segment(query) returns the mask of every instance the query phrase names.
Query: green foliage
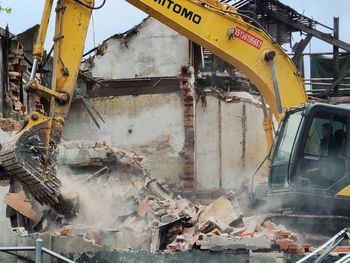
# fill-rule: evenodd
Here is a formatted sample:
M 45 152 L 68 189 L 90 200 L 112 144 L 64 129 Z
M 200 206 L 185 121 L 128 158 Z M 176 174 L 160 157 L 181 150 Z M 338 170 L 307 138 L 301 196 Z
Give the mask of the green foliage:
M 12 9 L 8 7 L 4 7 L 1 5 L 1 1 L 0 3 L 0 12 L 4 12 L 8 14 L 11 13 Z

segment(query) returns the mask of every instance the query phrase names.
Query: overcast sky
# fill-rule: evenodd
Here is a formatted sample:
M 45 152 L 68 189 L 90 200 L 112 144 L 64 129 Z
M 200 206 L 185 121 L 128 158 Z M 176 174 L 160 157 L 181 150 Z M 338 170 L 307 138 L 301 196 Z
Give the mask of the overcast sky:
M 114 34 L 124 32 L 142 20 L 147 15 L 123 0 L 107 0 L 106 5 L 100 10 L 94 11 L 94 23 L 96 44 L 100 43 L 105 39 Z M 333 17 L 336 16 L 340 17 L 340 39 L 350 43 L 350 0 L 283 0 L 282 2 L 288 5 L 307 16 L 311 17 L 318 21 L 331 27 L 333 24 Z M 28 28 L 36 24 L 40 23 L 42 9 L 44 4 L 44 0 L 0 0 L 1 5 L 12 8 L 11 14 L 0 13 L 0 27 L 4 27 L 8 24 L 11 32 L 16 34 L 24 31 Z M 312 39 L 311 46 L 306 49 L 314 52 L 325 51 L 331 51 L 331 46 Z M 92 27 L 90 23 L 90 28 L 86 45 L 86 50 L 93 48 L 95 44 L 93 38 Z M 98 5 L 102 0 L 96 0 Z M 50 26 L 52 32 L 53 25 Z M 51 45 L 46 44 L 47 48 Z M 52 39 L 51 35 L 48 39 Z

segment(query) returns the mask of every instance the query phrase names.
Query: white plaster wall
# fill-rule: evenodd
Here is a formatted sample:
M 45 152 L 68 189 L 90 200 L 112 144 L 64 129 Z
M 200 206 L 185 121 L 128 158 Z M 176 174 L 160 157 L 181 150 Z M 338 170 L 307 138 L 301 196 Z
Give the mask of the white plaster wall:
M 242 126 L 242 103 L 221 103 L 221 114 L 222 128 L 221 132 L 222 142 L 222 163 L 221 161 L 222 169 L 222 185 L 224 189 L 232 188 L 236 188 L 241 180 L 236 180 L 239 179 L 242 171 L 242 154 L 243 146 L 242 141 L 243 137 Z
M 218 99 L 207 95 L 207 103 L 206 108 L 202 108 L 201 102 L 196 104 L 196 125 L 195 130 L 196 132 L 195 136 L 196 140 L 195 146 L 196 170 L 196 182 L 197 190 L 218 190 L 220 187 L 220 155 L 219 132 L 218 126 L 219 124 L 219 110 Z
M 80 102 L 73 103 L 70 113 L 66 121 L 63 135 L 64 139 L 71 140 L 78 140 L 80 139 L 101 142 L 105 141 L 109 144 L 129 150 L 134 150 L 135 152 L 144 156 L 144 163 L 151 169 L 152 177 L 170 179 L 177 181 L 183 170 L 183 161 L 179 154 L 182 149 L 184 140 L 183 112 L 181 97 L 179 93 L 171 93 L 165 94 L 134 96 L 126 96 L 110 98 L 98 98 L 90 100 L 94 106 L 101 114 L 106 122 L 101 124 L 101 129 L 99 130 Z
M 96 56 L 94 61 L 95 65 L 91 71 L 93 76 L 109 79 L 114 79 L 168 76 L 174 76 L 178 73 L 180 66 L 189 64 L 188 51 L 188 39 L 152 18 L 148 18 L 141 26 L 138 33 L 130 38 L 127 43 L 127 47 L 121 43 L 121 39 L 112 38 L 106 41 L 108 45 L 107 52 L 102 56 Z
M 221 189 L 227 190 L 240 188 L 242 182 L 246 179 L 250 179 L 254 172 L 266 156 L 267 151 L 264 131 L 262 125 L 263 117 L 262 110 L 248 103 L 228 103 L 220 102 L 215 97 L 207 96 L 207 108 L 203 111 L 201 103 L 197 103 L 196 114 L 197 122 L 196 133 L 196 180 L 197 190 L 202 191 L 213 191 Z M 246 146 L 245 155 L 243 155 L 243 104 L 246 112 L 245 129 L 245 140 Z M 267 164 L 260 171 L 258 176 L 267 175 Z

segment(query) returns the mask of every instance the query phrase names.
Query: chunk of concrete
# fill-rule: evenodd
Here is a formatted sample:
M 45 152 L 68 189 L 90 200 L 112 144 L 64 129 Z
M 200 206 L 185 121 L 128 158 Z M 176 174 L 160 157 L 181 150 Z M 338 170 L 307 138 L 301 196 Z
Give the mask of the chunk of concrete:
M 284 253 L 280 252 L 271 252 L 265 253 L 267 252 L 261 253 L 251 252 L 250 250 L 249 257 L 249 263 L 284 263 L 285 261 L 285 257 Z
M 234 192 L 231 191 L 224 196 L 219 198 L 213 202 L 199 215 L 198 222 L 203 222 L 209 220 L 214 220 L 222 224 L 229 225 L 236 221 L 241 221 L 243 217 L 242 211 L 237 201 L 234 196 Z
M 212 251 L 234 250 L 241 249 L 251 250 L 266 249 L 271 249 L 272 242 L 267 238 L 263 236 L 258 237 L 238 238 L 229 237 L 225 236 L 220 236 L 214 235 L 212 236 L 207 236 L 202 239 L 204 240 L 198 240 L 195 245 L 199 245 L 201 249 L 208 249 Z

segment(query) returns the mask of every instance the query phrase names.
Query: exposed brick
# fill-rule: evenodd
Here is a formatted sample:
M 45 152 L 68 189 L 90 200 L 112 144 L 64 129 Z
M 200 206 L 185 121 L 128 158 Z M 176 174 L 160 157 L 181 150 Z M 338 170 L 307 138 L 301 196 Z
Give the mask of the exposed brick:
M 189 67 L 183 65 L 181 73 L 178 76 L 180 83 L 180 89 L 182 92 L 182 100 L 184 107 L 184 120 L 185 138 L 184 145 L 182 150 L 182 154 L 184 158 L 184 173 L 182 186 L 186 189 L 194 189 L 194 172 L 195 174 L 194 165 L 194 149 L 195 139 L 194 128 L 195 90 L 194 86 L 190 81 L 191 78 L 185 74 L 191 74 Z
M 305 251 L 305 252 L 309 252 L 311 247 L 311 245 L 307 243 L 305 243 L 304 245 L 303 243 L 303 247 Z
M 350 253 L 350 246 L 341 246 L 334 248 L 335 249 L 331 252 L 340 253 Z
M 217 228 L 215 228 L 209 233 L 214 234 L 219 236 L 220 234 L 221 236 L 221 230 L 220 232 L 219 228 L 215 227 Z
M 53 233 L 57 234 L 55 235 L 66 236 L 72 233 L 72 230 L 71 229 L 63 228 L 58 230 L 57 230 Z
M 240 234 L 241 234 L 245 231 L 247 230 L 245 229 L 241 229 L 243 230 L 234 231 L 230 234 L 233 236 L 240 236 Z
M 149 209 L 149 205 L 145 202 L 142 202 L 139 206 L 137 211 L 140 216 L 143 217 L 144 217 L 146 213 L 147 213 Z
M 194 189 L 194 182 L 193 181 L 189 182 L 183 181 L 182 183 L 182 187 L 185 189 Z
M 283 238 L 285 239 L 281 239 L 275 240 L 275 243 L 280 249 L 287 250 L 290 245 L 294 244 L 294 241 L 293 240 L 288 238 Z
M 305 252 L 304 248 L 299 246 L 296 244 L 290 244 L 288 247 L 287 251 L 292 254 L 303 253 Z
M 288 237 L 291 239 L 295 242 L 299 241 L 298 240 L 298 237 L 294 234 L 292 234 Z

